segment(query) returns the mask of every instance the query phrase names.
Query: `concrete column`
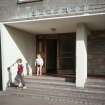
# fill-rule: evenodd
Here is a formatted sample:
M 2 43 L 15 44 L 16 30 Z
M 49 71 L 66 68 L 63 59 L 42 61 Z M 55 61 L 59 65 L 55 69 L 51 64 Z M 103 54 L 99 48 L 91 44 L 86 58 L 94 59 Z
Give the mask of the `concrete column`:
M 87 79 L 87 30 L 85 24 L 84 24 L 81 23 L 77 25 L 76 38 L 76 87 L 84 87 L 85 83 Z

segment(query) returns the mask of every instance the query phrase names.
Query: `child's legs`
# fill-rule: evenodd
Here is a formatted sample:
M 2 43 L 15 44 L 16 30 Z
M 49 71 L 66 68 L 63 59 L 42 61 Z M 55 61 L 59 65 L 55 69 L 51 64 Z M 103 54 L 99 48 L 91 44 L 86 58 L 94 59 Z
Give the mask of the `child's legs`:
M 40 67 L 37 67 L 37 77 L 39 75 L 40 71 Z
M 15 83 L 17 84 L 18 83 L 19 85 L 20 81 L 21 83 L 20 76 L 18 73 L 15 78 Z
M 40 75 L 42 75 L 42 66 L 40 66 Z
M 19 88 L 21 86 L 19 86 L 21 82 L 22 86 L 25 86 L 24 78 L 23 78 L 22 74 L 18 74 L 18 82 L 17 80 L 18 84 Z
M 23 78 L 22 74 L 20 74 L 20 79 L 23 86 L 25 86 L 25 85 L 24 76 Z

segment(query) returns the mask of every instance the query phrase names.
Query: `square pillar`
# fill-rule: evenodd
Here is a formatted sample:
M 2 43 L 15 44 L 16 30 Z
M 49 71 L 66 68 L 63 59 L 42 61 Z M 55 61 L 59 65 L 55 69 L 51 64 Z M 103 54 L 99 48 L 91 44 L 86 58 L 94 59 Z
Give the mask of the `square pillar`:
M 85 83 L 87 79 L 87 32 L 88 34 L 85 24 L 81 23 L 79 24 L 77 24 L 76 39 L 76 87 L 84 87 Z

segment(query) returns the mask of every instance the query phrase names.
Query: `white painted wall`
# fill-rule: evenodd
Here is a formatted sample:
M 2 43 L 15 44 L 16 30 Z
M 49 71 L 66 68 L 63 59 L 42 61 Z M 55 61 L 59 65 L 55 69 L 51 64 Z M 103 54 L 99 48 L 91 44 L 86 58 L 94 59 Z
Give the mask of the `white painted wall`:
M 35 36 L 23 31 L 15 29 L 15 28 L 8 27 L 2 24 L 1 27 L 1 43 L 2 49 L 1 47 L 2 55 L 2 70 L 3 90 L 5 90 L 7 86 L 7 83 L 9 78 L 7 68 L 11 65 L 13 64 L 15 65 L 11 67 L 12 77 L 12 79 L 13 81 L 16 74 L 17 68 L 16 70 L 17 64 L 14 64 L 16 60 L 19 58 L 22 58 L 24 67 L 24 75 L 27 75 L 26 64 L 27 62 L 29 65 L 29 74 L 32 75 L 32 67 L 34 70 L 34 66 L 35 52 Z
M 76 40 L 76 86 L 79 87 L 84 87 L 85 83 L 87 79 L 87 34 L 88 34 L 87 30 L 85 26 L 85 24 L 81 24 L 83 23 L 77 25 Z

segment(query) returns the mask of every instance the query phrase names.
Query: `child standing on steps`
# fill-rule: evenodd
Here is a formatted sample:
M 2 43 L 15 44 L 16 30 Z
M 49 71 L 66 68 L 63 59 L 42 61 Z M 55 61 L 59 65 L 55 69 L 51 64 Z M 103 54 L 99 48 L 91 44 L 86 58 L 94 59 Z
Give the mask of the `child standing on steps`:
M 44 63 L 43 59 L 40 54 L 37 54 L 37 57 L 35 61 L 35 64 L 37 72 L 37 76 L 41 75 L 40 76 L 43 74 L 42 73 L 42 68 Z
M 17 75 L 15 79 L 18 83 L 18 88 L 19 86 L 20 88 L 22 83 L 22 87 L 25 89 L 26 88 L 24 79 L 23 74 L 24 66 L 23 68 L 22 59 L 20 57 L 17 61 L 17 65 L 18 63 L 17 68 Z

